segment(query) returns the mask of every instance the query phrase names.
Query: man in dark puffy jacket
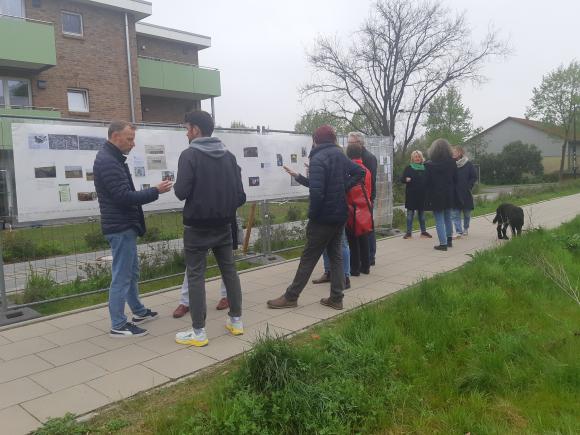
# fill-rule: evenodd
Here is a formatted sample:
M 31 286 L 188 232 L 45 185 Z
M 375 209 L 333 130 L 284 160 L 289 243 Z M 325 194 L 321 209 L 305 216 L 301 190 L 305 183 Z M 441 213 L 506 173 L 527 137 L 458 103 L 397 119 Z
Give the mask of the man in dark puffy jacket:
M 364 177 L 366 171 L 346 157 L 341 148 L 336 145 L 336 135 L 332 126 L 324 125 L 316 130 L 313 136 L 313 148 L 310 154 L 309 177 L 309 191 L 310 195 L 309 220 L 306 230 L 307 241 L 294 279 L 282 297 L 266 302 L 269 308 L 287 308 L 296 307 L 298 299 L 326 247 L 330 260 L 331 290 L 330 297 L 321 299 L 321 304 L 337 309 L 343 309 L 344 274 L 342 265 L 341 240 L 344 226 L 346 222 L 348 210 L 346 200 L 346 192 Z
M 226 289 L 230 309 L 226 321 L 226 328 L 234 335 L 244 334 L 241 318 L 242 300 L 240 282 L 236 269 L 233 253 L 231 223 L 235 218 L 237 208 L 244 204 L 246 199 L 241 178 L 241 170 L 234 155 L 226 149 L 223 143 L 217 138 L 211 137 L 214 129 L 214 123 L 211 115 L 203 111 L 194 111 L 186 114 L 185 121 L 190 146 L 180 154 L 177 177 L 174 189 L 176 196 L 181 200 L 186 200 L 183 212 L 184 236 L 184 246 L 189 293 L 190 311 L 192 322 L 192 330 L 176 333 L 176 343 L 203 347 L 209 343 L 205 329 L 206 309 L 205 278 L 207 250 L 211 249 L 219 266 Z
M 136 192 L 126 160 L 126 156 L 135 145 L 135 128 L 132 124 L 122 121 L 115 121 L 110 124 L 108 132 L 108 140 L 97 154 L 93 167 L 94 181 L 100 209 L 102 230 L 111 247 L 113 259 L 112 268 L 112 280 L 109 293 L 109 309 L 112 325 L 110 336 L 116 338 L 132 337 L 146 335 L 147 331 L 136 325 L 155 318 L 157 313 L 145 308 L 139 298 L 138 282 L 139 276 L 139 262 L 136 239 L 145 234 L 146 230 L 142 205 L 153 202 L 158 199 L 160 193 L 164 193 L 170 190 L 172 185 L 171 181 L 163 181 L 155 187 Z M 128 322 L 124 312 L 126 301 L 133 313 L 132 322 Z

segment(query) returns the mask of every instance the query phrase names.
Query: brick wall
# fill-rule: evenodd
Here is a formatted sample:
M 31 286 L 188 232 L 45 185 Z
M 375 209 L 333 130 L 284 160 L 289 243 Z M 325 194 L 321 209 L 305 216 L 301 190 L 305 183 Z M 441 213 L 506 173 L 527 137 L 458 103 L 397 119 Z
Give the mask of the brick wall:
M 26 16 L 30 18 L 54 23 L 57 55 L 57 66 L 48 69 L 33 78 L 32 83 L 33 106 L 42 107 L 54 107 L 60 110 L 64 117 L 110 120 L 115 118 L 130 120 L 130 110 L 128 68 L 126 60 L 126 50 L 124 13 L 75 2 L 60 0 L 41 0 L 41 8 L 32 7 L 32 0 L 25 0 Z M 133 16 L 129 14 L 129 21 L 136 120 L 141 121 L 141 102 L 139 89 L 136 36 Z M 61 10 L 82 14 L 84 35 L 81 39 L 67 36 L 62 34 Z M 68 109 L 67 88 L 88 89 L 90 114 L 69 113 Z M 48 88 L 41 90 L 36 86 L 36 80 L 45 80 Z
M 138 53 L 142 56 L 174 61 L 191 64 L 198 65 L 198 51 L 194 46 L 182 43 L 154 38 L 138 34 L 137 39 Z
M 142 110 L 143 108 L 142 118 L 144 122 L 177 123 L 183 123 L 184 114 L 188 111 L 201 108 L 200 101 L 175 98 L 142 95 L 141 100 L 142 98 Z

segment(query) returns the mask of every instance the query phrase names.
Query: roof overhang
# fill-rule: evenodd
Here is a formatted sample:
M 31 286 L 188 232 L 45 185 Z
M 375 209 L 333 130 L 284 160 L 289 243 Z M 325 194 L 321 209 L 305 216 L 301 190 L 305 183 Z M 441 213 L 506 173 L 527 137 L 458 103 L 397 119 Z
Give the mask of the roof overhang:
M 138 22 L 140 23 L 136 23 L 136 30 L 137 34 L 155 38 L 179 42 L 196 46 L 198 50 L 200 50 L 211 47 L 211 38 L 207 36 L 192 33 L 160 26 L 148 23 Z
M 124 11 L 130 13 L 135 16 L 137 21 L 152 15 L 152 3 L 144 0 L 74 0 L 83 3 L 96 5 L 102 7 Z

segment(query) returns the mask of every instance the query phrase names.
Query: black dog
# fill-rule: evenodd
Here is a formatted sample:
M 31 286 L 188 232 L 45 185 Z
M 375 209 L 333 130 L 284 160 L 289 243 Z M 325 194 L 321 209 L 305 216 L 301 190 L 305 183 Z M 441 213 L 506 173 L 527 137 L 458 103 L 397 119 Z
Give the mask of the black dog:
M 511 230 L 512 236 L 521 236 L 522 228 L 524 224 L 524 213 L 522 208 L 508 203 L 503 203 L 497 208 L 495 217 L 493 223 L 497 223 L 497 230 L 498 238 L 508 240 L 509 238 L 506 234 L 506 230 L 509 224 Z

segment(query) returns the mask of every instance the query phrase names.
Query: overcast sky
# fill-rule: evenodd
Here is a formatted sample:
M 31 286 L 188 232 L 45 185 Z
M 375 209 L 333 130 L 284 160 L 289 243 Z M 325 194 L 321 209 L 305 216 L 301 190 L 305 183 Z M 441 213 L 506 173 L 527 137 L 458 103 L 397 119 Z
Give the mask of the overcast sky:
M 212 37 L 212 47 L 201 51 L 199 55 L 200 65 L 218 68 L 221 72 L 222 96 L 216 99 L 216 122 L 223 126 L 229 126 L 231 121 L 238 120 L 252 126 L 265 125 L 275 129 L 291 129 L 302 114 L 316 102 L 300 102 L 298 88 L 309 79 L 311 73 L 304 54 L 318 35 L 336 35 L 346 41 L 367 16 L 374 2 L 369 0 L 302 0 L 284 1 L 262 0 L 213 0 L 209 1 L 185 0 L 153 0 L 153 15 L 144 21 Z M 476 86 L 467 84 L 462 87 L 464 103 L 472 110 L 474 125 L 486 128 L 508 116 L 523 116 L 530 99 L 532 88 L 540 83 L 542 75 L 562 64 L 567 64 L 575 58 L 580 60 L 580 0 L 445 0 L 445 4 L 454 11 L 465 11 L 476 41 L 492 26 L 508 41 L 514 54 L 506 59 L 488 64 L 484 70 L 488 80 L 485 84 Z M 203 104 L 203 108 L 209 110 L 209 104 Z

